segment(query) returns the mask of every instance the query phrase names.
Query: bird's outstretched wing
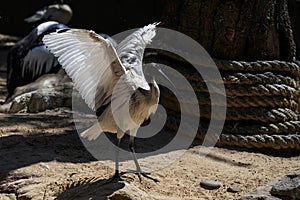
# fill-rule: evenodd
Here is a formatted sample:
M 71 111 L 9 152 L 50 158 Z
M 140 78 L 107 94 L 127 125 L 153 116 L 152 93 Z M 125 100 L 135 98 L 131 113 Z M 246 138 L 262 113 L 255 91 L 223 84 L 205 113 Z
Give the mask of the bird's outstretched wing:
M 26 80 L 32 82 L 36 79 L 45 74 L 58 72 L 61 67 L 54 55 L 50 53 L 48 49 L 43 45 L 40 45 L 35 47 L 28 51 L 27 55 L 23 58 L 23 62 L 21 64 L 21 77 Z
M 136 86 L 146 90 L 150 89 L 148 84 L 145 79 L 142 67 L 142 62 L 145 48 L 152 40 L 155 37 L 156 33 L 156 26 L 160 23 L 154 23 L 143 27 L 134 32 L 128 36 L 118 44 L 116 50 L 121 61 L 125 68 L 131 72 L 135 78 L 132 80 L 135 82 Z
M 99 35 L 92 31 L 81 29 L 62 29 L 44 36 L 43 41 L 47 47 L 54 55 L 58 57 L 58 60 L 74 83 L 76 88 L 82 96 L 85 101 L 90 108 L 95 111 L 102 105 L 108 101 L 112 93 L 114 86 L 118 80 L 126 71 L 119 59 L 115 50 L 110 42 Z

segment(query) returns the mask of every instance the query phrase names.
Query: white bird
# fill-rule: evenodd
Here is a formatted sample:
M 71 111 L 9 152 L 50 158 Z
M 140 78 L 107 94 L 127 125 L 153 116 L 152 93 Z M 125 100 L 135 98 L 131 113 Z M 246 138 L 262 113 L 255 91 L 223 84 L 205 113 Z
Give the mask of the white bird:
M 100 36 L 93 31 L 82 29 L 62 29 L 44 36 L 43 41 L 48 49 L 57 57 L 60 63 L 74 83 L 75 87 L 79 92 L 87 104 L 92 110 L 97 111 L 98 122 L 83 132 L 81 136 L 90 140 L 96 139 L 103 132 L 117 133 L 118 147 L 119 147 L 121 139 L 128 130 L 130 137 L 129 145 L 137 170 L 138 177 L 141 181 L 141 176 L 157 181 L 142 171 L 135 155 L 133 144 L 134 138 L 140 125 L 146 120 L 156 111 L 160 95 L 160 91 L 158 86 L 154 79 L 148 83 L 145 78 L 142 67 L 142 61 L 145 48 L 152 40 L 156 33 L 157 22 L 143 27 L 134 32 L 119 43 L 116 49 L 110 41 Z M 118 154 L 119 148 L 117 148 L 116 155 L 114 179 L 121 179 L 118 165 Z
M 59 2 L 46 6 L 43 8 L 37 11 L 31 16 L 28 17 L 23 20 L 27 22 L 28 23 L 36 23 L 38 24 L 47 21 L 56 21 L 63 24 L 67 24 L 71 19 L 73 15 L 73 12 L 70 6 L 66 4 L 63 3 L 63 0 L 59 0 Z

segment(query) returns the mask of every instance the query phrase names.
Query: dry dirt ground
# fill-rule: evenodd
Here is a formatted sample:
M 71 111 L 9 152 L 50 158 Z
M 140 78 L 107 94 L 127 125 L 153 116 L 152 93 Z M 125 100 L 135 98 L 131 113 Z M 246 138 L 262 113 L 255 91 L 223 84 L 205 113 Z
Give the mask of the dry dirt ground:
M 114 170 L 106 165 L 112 161 L 106 160 L 97 161 L 84 147 L 78 135 L 73 122 L 72 115 L 66 108 L 34 114 L 23 113 L 15 114 L 0 114 L 0 199 L 105 199 L 109 198 L 114 199 L 218 199 L 238 199 L 257 187 L 274 181 L 286 174 L 300 168 L 300 156 L 292 157 L 278 157 L 257 153 L 219 148 L 212 148 L 208 156 L 200 156 L 200 145 L 195 145 L 190 148 L 173 163 L 154 172 L 150 175 L 161 180 L 157 183 L 143 178 L 141 183 L 135 174 L 126 174 L 125 181 L 117 183 L 109 183 L 105 182 L 113 175 Z M 4 100 L 6 94 L 5 85 L 5 64 L 6 54 L 9 47 L 1 47 L 0 52 L 0 101 Z M 200 180 L 211 180 L 221 182 L 221 187 L 216 190 L 206 190 L 200 187 Z M 148 158 L 154 162 L 158 160 L 162 163 L 168 157 L 185 150 L 179 150 L 175 152 L 170 152 Z M 232 186 L 239 187 L 243 190 L 237 193 L 227 192 L 227 188 Z M 127 163 L 133 163 L 129 159 Z

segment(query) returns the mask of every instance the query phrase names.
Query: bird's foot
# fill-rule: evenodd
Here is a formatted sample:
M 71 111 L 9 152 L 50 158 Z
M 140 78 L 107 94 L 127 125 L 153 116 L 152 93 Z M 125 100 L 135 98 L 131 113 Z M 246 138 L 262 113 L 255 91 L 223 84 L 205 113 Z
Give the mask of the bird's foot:
M 107 183 L 115 183 L 120 181 L 124 181 L 124 179 L 122 177 L 124 173 L 119 173 L 119 171 L 116 171 L 113 177 L 109 178 L 107 181 Z
M 137 171 L 139 172 L 134 173 L 138 175 L 140 182 L 142 181 L 142 176 L 155 182 L 159 182 L 159 180 L 150 176 L 149 177 L 150 173 L 145 172 L 141 171 Z

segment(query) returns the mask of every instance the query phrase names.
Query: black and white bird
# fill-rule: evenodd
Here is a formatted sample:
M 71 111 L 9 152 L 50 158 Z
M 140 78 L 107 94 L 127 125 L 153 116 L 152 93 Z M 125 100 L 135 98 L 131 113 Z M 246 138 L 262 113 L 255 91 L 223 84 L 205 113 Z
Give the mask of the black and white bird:
M 58 72 L 62 68 L 56 57 L 47 49 L 42 41 L 42 37 L 47 34 L 61 28 L 67 28 L 67 26 L 63 24 L 53 21 L 49 21 L 43 23 L 39 25 L 35 28 L 26 36 L 22 39 L 17 42 L 10 50 L 7 57 L 7 87 L 8 93 L 6 101 L 13 95 L 14 91 L 17 87 L 25 85 L 34 81 L 41 76 L 45 74 Z
M 79 29 L 62 29 L 44 36 L 43 41 L 49 50 L 57 57 L 60 63 L 74 83 L 75 87 L 79 92 L 86 103 L 92 110 L 97 111 L 98 122 L 83 132 L 82 131 L 81 136 L 90 140 L 98 138 L 101 133 L 105 132 L 116 133 L 119 148 L 121 139 L 127 131 L 130 135 L 129 148 L 132 154 L 140 181 L 142 176 L 158 181 L 142 171 L 135 155 L 133 143 L 138 130 L 142 123 L 149 118 L 151 114 L 155 113 L 159 102 L 160 92 L 158 85 L 154 80 L 147 82 L 142 70 L 142 61 L 145 48 L 152 40 L 156 33 L 157 22 L 143 27 L 132 33 L 118 44 L 116 49 L 109 40 L 102 37 L 91 30 Z M 118 159 L 118 149 L 117 147 L 116 156 L 115 178 L 120 179 Z
M 73 12 L 71 8 L 68 4 L 64 4 L 63 0 L 59 0 L 58 2 L 54 2 L 53 4 L 46 6 L 43 8 L 37 11 L 31 16 L 28 17 L 23 20 L 27 22 L 28 23 L 35 24 L 39 24 L 48 21 L 56 21 L 63 24 L 68 24 L 68 23 L 71 19 L 73 15 Z

